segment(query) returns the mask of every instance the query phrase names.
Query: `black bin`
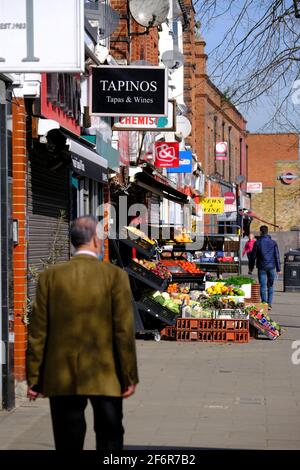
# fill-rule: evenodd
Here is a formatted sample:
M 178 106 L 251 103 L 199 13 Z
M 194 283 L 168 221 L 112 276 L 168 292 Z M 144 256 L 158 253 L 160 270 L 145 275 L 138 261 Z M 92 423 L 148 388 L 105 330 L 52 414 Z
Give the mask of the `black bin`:
M 284 280 L 283 284 L 284 288 L 284 292 L 300 292 L 300 248 L 295 250 L 291 250 L 284 255 Z

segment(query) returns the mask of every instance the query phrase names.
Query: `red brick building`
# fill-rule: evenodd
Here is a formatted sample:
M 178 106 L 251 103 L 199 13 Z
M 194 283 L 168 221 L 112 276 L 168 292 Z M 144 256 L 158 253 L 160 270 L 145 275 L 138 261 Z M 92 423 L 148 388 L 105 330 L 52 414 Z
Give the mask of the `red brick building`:
M 262 182 L 262 193 L 256 194 L 252 194 L 251 201 L 251 205 L 254 213 L 260 218 L 270 223 L 270 230 L 278 230 L 279 226 L 283 231 L 287 231 L 294 227 L 300 227 L 299 186 L 299 179 L 297 178 L 287 183 L 279 177 L 285 173 L 292 173 L 295 177 L 300 177 L 299 160 L 299 135 L 295 133 L 269 134 L 253 134 L 249 133 L 247 136 L 248 154 L 248 180 L 251 182 Z M 253 231 L 258 231 L 261 221 L 257 220 L 253 220 L 251 227 Z

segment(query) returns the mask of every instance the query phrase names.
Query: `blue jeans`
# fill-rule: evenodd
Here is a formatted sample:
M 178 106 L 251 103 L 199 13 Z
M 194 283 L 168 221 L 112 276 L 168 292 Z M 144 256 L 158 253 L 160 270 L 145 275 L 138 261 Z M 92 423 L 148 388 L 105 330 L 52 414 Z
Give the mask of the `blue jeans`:
M 260 284 L 260 292 L 261 300 L 262 302 L 266 302 L 270 305 L 272 305 L 273 295 L 273 285 L 275 277 L 275 269 L 270 269 L 266 270 L 258 270 L 258 276 Z

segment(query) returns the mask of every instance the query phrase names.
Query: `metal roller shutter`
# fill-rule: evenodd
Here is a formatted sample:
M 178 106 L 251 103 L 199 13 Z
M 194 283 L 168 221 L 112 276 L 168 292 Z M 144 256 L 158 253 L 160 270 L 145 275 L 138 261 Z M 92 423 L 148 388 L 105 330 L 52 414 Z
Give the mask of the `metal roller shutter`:
M 33 158 L 29 161 L 28 190 L 28 263 L 29 273 L 28 294 L 30 299 L 34 297 L 36 275 L 31 273 L 43 271 L 43 265 L 49 258 L 53 259 L 57 262 L 68 260 L 70 252 L 69 233 L 70 211 L 70 197 L 69 168 L 50 170 L 47 159 L 43 155 L 39 158 Z M 63 218 L 60 217 L 62 210 L 64 214 Z

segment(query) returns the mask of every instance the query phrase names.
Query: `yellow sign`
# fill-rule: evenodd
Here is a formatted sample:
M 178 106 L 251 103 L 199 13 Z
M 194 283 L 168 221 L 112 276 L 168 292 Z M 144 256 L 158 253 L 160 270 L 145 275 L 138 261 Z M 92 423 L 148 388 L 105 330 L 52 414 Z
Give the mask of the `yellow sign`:
M 208 197 L 210 198 L 205 198 L 200 202 L 203 206 L 204 212 L 206 214 L 223 214 L 224 212 L 224 198 L 218 198 Z

